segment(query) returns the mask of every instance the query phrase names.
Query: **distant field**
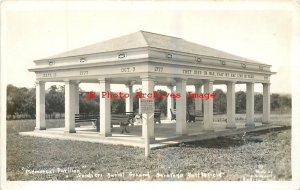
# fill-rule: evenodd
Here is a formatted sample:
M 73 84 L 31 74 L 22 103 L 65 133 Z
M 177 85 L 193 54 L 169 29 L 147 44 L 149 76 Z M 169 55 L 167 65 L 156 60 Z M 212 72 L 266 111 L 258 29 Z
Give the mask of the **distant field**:
M 17 134 L 22 131 L 33 131 L 35 124 L 35 120 L 7 121 L 7 172 L 8 180 L 291 180 L 291 129 L 283 130 L 251 133 L 244 136 L 240 135 L 190 143 L 183 143 L 176 146 L 151 151 L 150 159 L 144 158 L 144 150 L 137 148 L 121 146 L 107 145 L 84 142 L 77 142 L 21 136 Z M 286 124 L 290 123 L 290 116 L 280 115 L 271 117 L 273 121 L 279 121 Z M 47 125 L 53 127 L 62 127 L 64 123 L 63 120 L 47 120 Z

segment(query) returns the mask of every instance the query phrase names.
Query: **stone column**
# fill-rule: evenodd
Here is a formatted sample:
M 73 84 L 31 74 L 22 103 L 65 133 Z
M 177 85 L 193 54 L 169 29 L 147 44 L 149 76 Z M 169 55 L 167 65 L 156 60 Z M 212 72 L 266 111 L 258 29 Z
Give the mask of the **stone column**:
M 141 101 L 140 100 L 142 99 L 139 99 L 139 115 L 141 115 Z
M 235 82 L 230 82 L 232 81 L 228 82 L 227 83 L 227 96 L 226 94 L 227 100 L 227 124 L 226 128 L 231 129 L 232 129 L 236 128 L 235 117 L 236 106 L 235 105 Z
M 76 82 L 75 85 L 75 114 L 79 114 L 79 83 Z M 75 126 L 76 127 L 80 127 L 80 123 L 76 123 Z
M 138 113 L 139 115 L 143 114 L 141 112 L 141 100 L 140 102 L 141 99 L 139 97 L 138 101 L 139 103 L 138 104 L 139 108 L 138 111 L 139 109 Z M 135 92 L 139 92 L 142 93 L 140 88 Z
M 100 127 L 100 136 L 104 137 L 108 137 L 111 136 L 111 99 L 109 98 L 102 97 L 102 92 L 106 92 L 110 91 L 110 83 L 107 78 L 102 78 L 98 79 L 100 87 Z
M 35 130 L 46 130 L 45 115 L 45 82 L 40 81 L 36 81 L 36 116 L 36 125 Z
M 270 121 L 270 83 L 263 83 L 263 112 L 262 123 L 265 124 L 269 123 Z
M 246 98 L 246 127 L 255 127 L 254 118 L 254 83 L 252 82 L 248 82 L 250 83 L 246 83 L 247 87 Z
M 126 98 L 125 102 L 126 100 L 126 112 L 133 112 L 133 96 L 132 92 L 133 86 L 131 85 L 125 85 L 126 87 L 126 93 L 130 94 L 128 95 L 130 96 L 127 98 Z
M 177 79 L 176 82 L 176 92 L 180 94 L 180 98 L 176 98 L 176 133 L 182 135 L 186 134 L 187 133 L 186 126 L 186 79 Z
M 195 111 L 199 111 L 202 112 L 202 99 L 200 98 L 196 98 L 195 101 Z M 200 84 L 196 85 L 195 86 L 195 93 L 202 93 L 202 89 L 201 91 L 202 85 Z
M 70 133 L 76 133 L 75 126 L 75 83 L 72 81 L 65 81 L 65 130 L 63 131 Z
M 75 114 L 79 114 L 79 83 L 75 83 Z
M 147 131 L 148 129 L 148 134 L 150 138 L 154 138 L 154 112 L 150 114 L 148 114 L 142 113 L 142 135 L 144 139 L 147 135 Z M 144 77 L 142 77 L 142 93 L 146 93 L 146 94 L 154 92 L 154 79 L 148 76 Z
M 204 130 L 208 131 L 212 131 L 214 130 L 213 125 L 213 98 L 208 98 L 210 99 L 206 99 L 202 100 L 204 101 Z M 213 93 L 213 81 L 211 80 L 207 80 L 204 84 L 204 93 Z
M 171 120 L 171 114 L 170 109 L 174 109 L 174 98 L 173 98 L 170 96 L 168 96 L 167 101 L 167 119 L 170 120 Z M 168 93 L 174 93 L 173 86 L 168 86 Z

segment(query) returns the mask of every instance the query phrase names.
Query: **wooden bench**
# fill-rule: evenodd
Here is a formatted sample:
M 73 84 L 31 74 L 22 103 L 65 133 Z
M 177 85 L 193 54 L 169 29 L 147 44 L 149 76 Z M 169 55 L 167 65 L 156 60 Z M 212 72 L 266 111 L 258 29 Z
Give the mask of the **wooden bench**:
M 203 121 L 203 116 L 204 118 L 203 112 L 199 110 L 195 110 L 195 121 Z
M 171 121 L 174 120 L 176 120 L 176 109 L 171 109 L 170 107 L 171 117 Z
M 188 114 L 187 118 L 188 122 L 192 122 L 192 121 L 194 122 L 199 121 L 203 121 L 203 113 L 199 110 L 188 110 L 187 113 Z
M 111 114 L 111 125 L 115 124 L 116 125 L 120 125 L 120 126 L 122 129 L 121 133 L 124 133 L 124 131 L 127 133 L 129 133 L 128 127 L 130 123 L 130 116 L 131 118 L 130 114 Z
M 79 123 L 86 122 L 92 122 L 95 128 L 96 126 L 97 130 L 98 132 L 99 130 L 99 124 L 100 126 L 99 119 L 99 112 L 98 114 L 82 113 L 78 113 L 80 114 L 75 114 L 75 124 L 78 124 L 80 127 Z
M 154 111 L 154 123 L 155 123 L 159 122 L 157 123 L 161 124 L 161 110 L 157 110 L 159 109 L 155 110 Z
M 136 114 L 133 112 L 125 112 L 126 115 L 129 115 L 129 120 L 132 127 L 134 124 Z
M 171 121 L 174 120 L 176 120 L 176 109 L 170 109 L 171 115 Z M 188 110 L 186 113 L 186 121 L 189 121 L 190 116 L 189 115 Z
M 189 110 L 191 111 L 187 110 L 187 121 L 189 122 L 193 122 L 191 121 L 195 122 L 195 112 L 192 110 L 193 111 Z

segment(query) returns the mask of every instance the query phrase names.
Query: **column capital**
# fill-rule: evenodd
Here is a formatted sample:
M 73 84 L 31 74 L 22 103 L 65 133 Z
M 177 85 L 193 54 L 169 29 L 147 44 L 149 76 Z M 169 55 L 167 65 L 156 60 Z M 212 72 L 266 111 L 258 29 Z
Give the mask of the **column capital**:
M 167 84 L 167 88 L 171 90 L 173 89 L 175 85 L 171 84 L 169 84 L 168 86 Z
M 133 80 L 131 81 L 127 84 L 124 85 L 128 86 L 126 85 L 130 86 L 134 86 L 132 85 L 136 84 L 136 80 Z
M 176 83 L 177 82 L 182 82 L 180 81 L 185 82 L 187 81 L 187 78 L 183 77 L 181 78 L 175 78 Z
M 110 79 L 105 77 L 101 77 L 97 79 L 99 83 L 100 81 L 100 83 L 103 82 L 110 82 Z
M 145 75 L 144 76 L 140 76 L 140 77 L 142 80 L 143 81 L 154 81 L 154 77 L 153 76 Z
M 175 78 L 172 78 L 168 80 L 168 85 L 173 86 L 177 85 L 176 84 L 176 82 Z
M 265 85 L 271 85 L 271 83 L 269 82 L 263 82 L 260 84 Z
M 226 81 L 227 86 L 229 84 L 236 84 L 238 82 L 236 81 Z
M 131 87 L 133 86 L 129 83 L 123 84 L 127 87 Z
M 209 83 L 213 83 L 215 81 L 211 79 L 207 79 L 203 81 L 206 83 L 209 82 Z
M 203 86 L 202 82 L 201 84 L 194 84 L 195 87 L 202 87 Z
M 72 80 L 66 79 L 64 80 L 63 80 L 65 84 L 76 84 L 76 82 Z
M 44 81 L 36 80 L 35 82 L 35 86 L 47 83 Z

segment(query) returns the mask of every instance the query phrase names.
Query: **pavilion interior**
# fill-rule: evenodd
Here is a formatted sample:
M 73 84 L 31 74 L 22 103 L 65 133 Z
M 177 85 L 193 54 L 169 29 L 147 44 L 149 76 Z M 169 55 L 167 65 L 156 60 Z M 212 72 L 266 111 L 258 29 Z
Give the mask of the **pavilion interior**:
M 156 142 L 177 138 L 182 136 L 176 133 L 176 120 L 172 120 L 172 121 L 162 114 L 162 124 L 154 123 L 154 137 Z M 112 140 L 116 140 L 117 139 L 138 141 L 142 140 L 142 119 L 136 119 L 134 125 L 129 127 L 130 133 L 121 133 L 121 128 L 117 125 L 113 125 L 111 132 L 112 136 L 108 138 Z M 95 138 L 99 138 L 98 133 L 95 126 L 90 122 L 80 123 L 80 127 L 76 127 L 76 134 L 84 136 L 87 135 L 88 138 L 93 138 L 93 135 L 96 135 Z M 115 84 L 123 85 L 125 84 L 140 85 L 143 83 L 139 77 L 131 77 L 133 78 L 125 77 L 114 77 L 109 80 L 111 84 Z M 208 132 L 203 130 L 203 121 L 197 121 L 195 122 L 187 123 L 187 135 L 202 135 Z M 218 132 L 226 131 L 226 113 L 221 115 L 213 115 L 213 131 Z M 173 77 L 165 78 L 167 77 L 155 77 L 155 86 L 170 86 L 176 87 L 176 82 Z M 245 128 L 245 114 L 236 114 L 236 123 L 237 129 L 241 129 Z M 51 126 L 47 126 L 47 133 L 64 133 L 64 126 L 61 126 L 61 128 L 51 128 Z M 94 79 L 85 79 L 79 81 L 80 85 L 89 84 L 99 84 L 98 80 Z M 204 80 L 195 79 L 187 78 L 187 85 L 203 84 Z M 261 113 L 259 114 L 255 114 L 255 126 L 262 126 L 261 119 Z M 215 80 L 213 85 L 226 85 L 226 81 L 220 80 Z M 116 92 L 116 90 L 111 89 L 112 92 Z M 244 84 L 238 82 L 235 84 Z M 56 82 L 62 82 L 61 80 Z

